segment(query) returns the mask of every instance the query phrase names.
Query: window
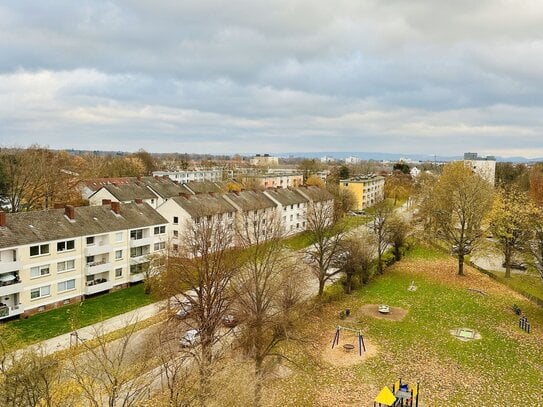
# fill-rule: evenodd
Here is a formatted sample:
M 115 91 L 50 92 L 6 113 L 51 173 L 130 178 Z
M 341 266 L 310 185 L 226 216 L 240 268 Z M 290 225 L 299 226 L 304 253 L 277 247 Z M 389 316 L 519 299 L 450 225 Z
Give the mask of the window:
M 141 273 L 147 271 L 149 264 L 150 263 L 138 263 L 140 264 L 135 264 L 130 266 L 130 273 L 135 274 Z
M 74 250 L 75 246 L 75 240 L 69 240 L 67 241 L 57 242 L 57 252 L 61 252 L 70 250 Z
M 233 214 L 232 212 L 228 212 L 228 218 L 232 218 Z
M 50 294 L 50 286 L 44 286 L 37 288 L 33 289 L 30 291 L 30 295 L 31 299 L 36 299 L 49 296 Z
M 87 246 L 94 245 L 95 243 L 95 238 L 94 236 L 90 236 L 86 238 L 86 242 Z
M 73 270 L 75 269 L 75 260 L 67 260 L 69 261 L 65 261 L 57 263 L 57 272 L 63 272 Z
M 164 234 L 165 232 L 165 228 L 167 227 L 163 226 L 156 226 L 158 227 L 154 227 L 154 233 L 155 235 L 160 234 Z
M 158 243 L 154 243 L 154 249 L 155 251 L 165 249 L 165 242 L 156 242 Z
M 283 216 L 283 221 L 286 222 L 286 216 Z
M 294 207 L 294 205 L 291 205 L 291 209 L 295 208 Z
M 179 231 L 175 230 L 173 232 L 173 236 L 177 238 L 179 234 Z
M 143 239 L 143 229 L 136 229 L 138 230 L 134 230 L 130 231 L 130 239 L 133 240 L 138 240 Z
M 93 256 L 87 256 L 86 259 L 87 264 L 91 263 L 95 263 L 94 262 L 95 257 Z
M 298 222 L 296 225 L 297 230 L 298 228 L 299 230 L 300 225 Z
M 49 244 L 42 244 L 44 245 L 40 245 L 32 246 L 30 248 L 30 256 L 37 256 L 42 255 L 49 254 Z
M 212 215 L 208 215 L 207 217 L 207 221 L 211 221 L 212 219 Z
M 298 202 L 297 207 L 298 208 L 300 208 L 300 204 Z
M 290 221 L 294 220 L 293 219 L 293 215 L 291 213 L 290 217 Z
M 173 224 L 178 224 L 179 222 L 178 218 L 179 217 L 175 216 L 173 218 Z
M 286 211 L 287 209 L 286 205 L 284 208 L 283 206 L 283 210 Z
M 115 235 L 115 241 L 117 242 L 121 242 L 123 239 L 123 232 L 117 232 Z
M 131 248 L 131 257 L 137 257 L 149 254 L 149 251 L 150 247 L 148 246 L 141 246 L 139 247 Z
M 31 268 L 30 273 L 31 278 L 34 278 L 49 275 L 50 273 L 50 269 L 49 265 L 44 265 L 40 266 L 36 266 Z
M 123 258 L 123 251 L 121 250 L 116 250 L 115 253 L 115 260 L 119 260 Z
M 121 278 L 123 274 L 123 270 L 122 268 L 118 268 L 116 269 L 115 270 L 115 278 Z
M 75 289 L 75 279 L 71 279 L 63 282 L 59 282 L 57 286 L 57 292 L 62 292 Z

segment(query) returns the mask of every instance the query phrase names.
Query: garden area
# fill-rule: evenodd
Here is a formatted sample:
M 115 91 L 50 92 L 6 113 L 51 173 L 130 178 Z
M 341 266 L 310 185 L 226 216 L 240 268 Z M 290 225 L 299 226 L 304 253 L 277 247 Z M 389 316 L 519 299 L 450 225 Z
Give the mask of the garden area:
M 470 267 L 466 267 L 464 277 L 457 276 L 456 261 L 445 253 L 422 247 L 414 247 L 402 261 L 386 269 L 385 274 L 376 278 L 350 295 L 344 295 L 339 284 L 328 287 L 328 301 L 319 305 L 301 322 L 299 339 L 284 344 L 282 350 L 293 363 L 281 362 L 289 373 L 269 381 L 266 388 L 266 399 L 270 405 L 301 406 L 329 406 L 372 405 L 374 398 L 385 385 L 391 386 L 398 378 L 410 383 L 420 383 L 420 406 L 521 405 L 543 405 L 543 367 L 540 362 L 543 358 L 543 310 L 506 286 Z M 519 318 L 512 309 L 513 304 L 517 304 L 530 322 L 532 332 L 528 333 L 518 328 Z M 331 347 L 338 325 L 355 329 L 342 331 L 338 345 Z M 363 334 L 366 351 L 359 357 L 357 329 Z M 390 315 L 384 317 L 376 312 L 379 303 L 391 306 Z M 343 344 L 354 344 L 354 349 L 345 351 Z M 407 290 L 414 283 L 416 290 Z M 349 316 L 345 316 L 345 309 L 350 309 Z

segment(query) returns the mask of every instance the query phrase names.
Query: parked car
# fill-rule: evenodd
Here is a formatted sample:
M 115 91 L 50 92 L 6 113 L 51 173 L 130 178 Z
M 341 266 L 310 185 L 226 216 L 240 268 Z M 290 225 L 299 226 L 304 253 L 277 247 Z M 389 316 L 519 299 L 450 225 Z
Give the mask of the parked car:
M 181 302 L 179 310 L 176 312 L 175 316 L 180 319 L 184 319 L 184 318 L 188 317 L 193 310 L 193 306 L 191 302 L 188 300 L 183 300 L 185 301 Z
M 468 255 L 470 254 L 472 250 L 471 244 L 469 241 L 464 247 L 464 255 Z M 459 251 L 459 245 L 456 244 L 452 246 L 452 254 L 457 255 Z
M 197 329 L 191 329 L 187 331 L 186 331 L 184 335 L 180 338 L 180 343 L 181 347 L 191 347 L 195 346 L 199 343 L 200 339 L 200 335 Z
M 510 263 L 510 267 L 513 269 L 521 270 L 523 271 L 527 270 L 527 265 L 524 263 L 516 261 L 511 261 Z M 502 265 L 503 268 L 506 268 L 506 262 L 503 262 Z
M 232 328 L 238 325 L 238 320 L 235 316 L 231 314 L 227 314 L 222 318 L 222 322 L 225 327 Z

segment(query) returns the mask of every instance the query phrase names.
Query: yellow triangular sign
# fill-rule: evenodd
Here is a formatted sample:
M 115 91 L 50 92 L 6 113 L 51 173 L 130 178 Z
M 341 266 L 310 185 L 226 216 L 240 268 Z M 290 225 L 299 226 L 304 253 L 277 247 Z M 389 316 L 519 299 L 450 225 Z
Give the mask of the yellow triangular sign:
M 391 391 L 386 385 L 380 392 L 377 396 L 374 401 L 377 403 L 383 404 L 387 406 L 392 406 L 396 400 L 396 398 Z

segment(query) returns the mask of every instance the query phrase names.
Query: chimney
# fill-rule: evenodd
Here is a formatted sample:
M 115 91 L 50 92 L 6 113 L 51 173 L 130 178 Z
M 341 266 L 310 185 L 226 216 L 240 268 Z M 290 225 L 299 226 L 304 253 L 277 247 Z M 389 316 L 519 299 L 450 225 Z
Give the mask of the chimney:
M 0 211 L 0 227 L 5 227 L 6 225 L 6 213 L 4 211 Z
M 155 175 L 154 178 L 155 180 L 159 180 L 161 178 L 157 175 Z
M 187 193 L 184 193 L 180 192 L 179 195 L 181 197 L 183 197 L 187 199 L 188 200 L 192 199 L 191 198 L 191 195 Z
M 141 204 L 143 203 L 143 199 L 139 198 L 136 198 L 135 201 L 136 204 Z
M 115 214 L 119 215 L 120 213 L 120 202 L 111 202 L 111 209 Z
M 214 192 L 209 192 L 209 194 L 211 197 L 215 197 L 216 195 L 216 193 Z
M 141 181 L 141 176 L 137 176 L 137 181 Z
M 109 199 L 102 199 L 102 205 L 109 205 L 111 204 L 111 200 Z
M 74 220 L 75 218 L 75 208 L 71 205 L 66 205 L 65 208 L 65 216 L 69 218 L 70 220 Z
M 61 209 L 65 207 L 65 203 L 54 203 L 53 208 L 56 209 Z

